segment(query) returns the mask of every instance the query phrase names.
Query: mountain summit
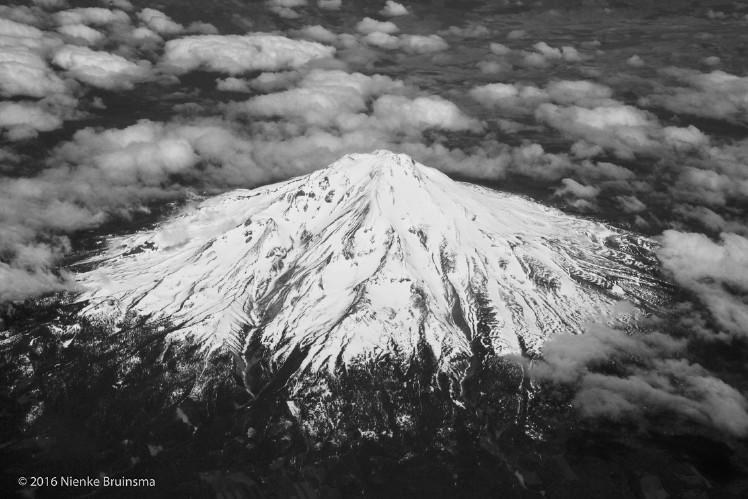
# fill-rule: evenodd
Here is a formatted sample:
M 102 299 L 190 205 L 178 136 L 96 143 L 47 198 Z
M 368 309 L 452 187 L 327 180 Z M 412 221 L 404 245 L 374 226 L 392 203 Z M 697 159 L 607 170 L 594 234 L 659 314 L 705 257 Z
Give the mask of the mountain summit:
M 226 345 L 238 352 L 259 341 L 277 362 L 285 361 L 294 351 L 303 352 L 301 370 L 331 370 L 362 360 L 376 360 L 383 357 L 412 358 L 427 345 L 441 370 L 454 371 L 477 346 L 497 354 L 536 353 L 550 335 L 581 333 L 586 323 L 625 319 L 620 310 L 642 309 L 657 299 L 656 261 L 651 257 L 648 241 L 599 223 L 573 217 L 518 196 L 451 180 L 439 171 L 417 163 L 406 155 L 379 151 L 369 154 L 348 155 L 327 168 L 288 181 L 251 190 L 236 190 L 191 207 L 154 229 L 113 240 L 107 250 L 92 260 L 97 268 L 78 275 L 89 304 L 86 313 L 135 313 L 169 321 L 179 332 L 193 335 L 207 347 Z M 616 307 L 624 299 L 635 306 Z

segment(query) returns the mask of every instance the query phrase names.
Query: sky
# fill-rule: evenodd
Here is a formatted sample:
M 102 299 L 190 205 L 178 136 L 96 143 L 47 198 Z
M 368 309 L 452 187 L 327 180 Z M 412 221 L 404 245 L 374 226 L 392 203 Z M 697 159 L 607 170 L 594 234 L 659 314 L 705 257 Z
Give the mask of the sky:
M 531 366 L 539 380 L 575 386 L 575 402 L 583 415 L 640 419 L 646 411 L 669 411 L 689 421 L 731 435 L 748 435 L 748 407 L 741 378 L 732 382 L 689 356 L 697 344 L 743 345 L 748 336 L 748 65 L 742 50 L 748 41 L 748 3 L 632 2 L 533 2 L 356 2 L 352 0 L 174 1 L 159 2 L 38 0 L 0 5 L 0 300 L 3 304 L 76 288 L 66 264 L 86 250 L 82 235 L 115 233 L 118 226 L 139 227 L 153 211 L 234 189 L 263 185 L 320 169 L 347 153 L 387 149 L 405 153 L 454 177 L 522 194 L 572 213 L 608 222 L 654 238 L 664 273 L 680 291 L 667 319 L 652 319 L 653 334 L 638 337 L 595 324 L 587 335 L 553 340 L 546 346 L 544 360 Z M 620 370 L 604 375 L 596 367 L 613 359 Z

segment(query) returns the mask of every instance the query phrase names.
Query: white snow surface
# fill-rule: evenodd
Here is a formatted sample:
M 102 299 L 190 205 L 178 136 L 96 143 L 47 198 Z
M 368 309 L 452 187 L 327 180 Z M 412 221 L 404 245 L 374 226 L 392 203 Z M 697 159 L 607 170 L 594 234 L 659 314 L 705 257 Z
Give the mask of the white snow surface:
M 313 372 L 387 355 L 410 359 L 428 344 L 441 368 L 448 371 L 471 355 L 471 342 L 480 341 L 498 354 L 538 353 L 545 339 L 555 334 L 581 334 L 587 323 L 626 319 L 620 316 L 657 301 L 659 294 L 649 241 L 603 224 L 571 216 L 521 197 L 455 181 L 401 153 L 381 152 L 348 155 L 328 167 L 305 176 L 251 190 L 237 190 L 201 202 L 151 230 L 112 240 L 107 250 L 89 261 L 96 267 L 78 275 L 88 316 L 135 313 L 172 322 L 178 335 L 193 335 L 207 348 L 226 346 L 241 352 L 252 338 L 260 340 L 276 361 L 283 362 L 297 348 L 306 353 L 301 369 Z

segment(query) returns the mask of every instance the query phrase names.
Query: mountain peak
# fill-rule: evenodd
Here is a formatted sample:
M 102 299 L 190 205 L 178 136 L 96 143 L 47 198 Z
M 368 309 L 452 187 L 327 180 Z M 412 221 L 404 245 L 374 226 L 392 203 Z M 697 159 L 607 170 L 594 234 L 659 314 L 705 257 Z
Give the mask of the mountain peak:
M 418 165 L 411 157 L 406 154 L 393 152 L 389 150 L 382 149 L 369 153 L 348 154 L 328 167 L 330 169 L 344 171 L 348 170 L 365 172 L 371 175 L 395 176 L 403 173 L 416 174 L 420 168 L 429 168 L 422 165 Z
M 387 150 L 378 150 L 372 153 L 358 154 L 349 154 L 331 165 L 327 170 L 340 173 L 350 179 L 352 184 L 367 183 L 372 182 L 378 185 L 389 185 L 396 188 L 415 187 L 424 180 L 428 170 L 433 174 L 441 175 L 437 170 L 418 164 L 407 154 L 397 153 Z
M 227 193 L 190 208 L 156 228 L 112 241 L 105 252 L 92 260 L 99 268 L 79 275 L 90 315 L 138 313 L 177 324 L 180 334 L 194 334 L 207 348 L 225 345 L 238 351 L 261 343 L 279 363 L 296 351 L 305 352 L 301 370 L 331 369 L 365 359 L 411 359 L 427 344 L 441 369 L 451 371 L 463 369 L 476 340 L 494 353 L 536 353 L 551 335 L 582 333 L 585 322 L 619 320 L 617 302 L 628 299 L 640 311 L 657 301 L 659 283 L 653 275 L 656 264 L 646 240 L 599 223 L 573 217 L 523 198 L 459 182 L 402 154 L 378 150 L 370 154 L 352 154 L 319 171 L 278 184 Z

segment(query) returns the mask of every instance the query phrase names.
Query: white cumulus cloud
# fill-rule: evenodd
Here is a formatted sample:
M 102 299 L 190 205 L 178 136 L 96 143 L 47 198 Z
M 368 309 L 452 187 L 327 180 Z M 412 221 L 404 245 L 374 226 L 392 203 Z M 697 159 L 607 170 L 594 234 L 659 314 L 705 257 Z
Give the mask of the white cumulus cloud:
M 335 48 L 318 43 L 302 40 L 294 40 L 280 35 L 262 34 L 241 35 L 205 35 L 185 37 L 171 40 L 166 43 L 163 64 L 181 72 L 203 69 L 231 74 L 237 74 L 254 70 L 271 71 L 299 67 L 313 60 L 334 56 Z
M 409 14 L 408 9 L 403 5 L 392 0 L 387 0 L 384 6 L 380 12 L 381 15 L 391 17 L 403 16 Z
M 118 55 L 101 51 L 95 51 L 85 47 L 66 45 L 55 52 L 53 59 L 54 64 L 68 71 L 70 75 L 79 80 L 92 86 L 108 89 L 131 89 L 134 83 L 144 80 L 149 76 L 151 67 L 150 63 L 146 61 L 132 62 Z
M 100 25 L 105 25 L 117 23 L 130 23 L 130 16 L 125 12 L 121 10 L 96 7 L 87 7 L 85 8 L 75 8 L 57 12 L 54 16 L 57 23 L 61 25 L 72 24 Z
M 137 16 L 148 28 L 162 35 L 174 35 L 184 31 L 184 26 L 176 22 L 164 13 L 158 10 L 150 8 L 145 8 L 138 13 Z
M 412 99 L 403 96 L 385 95 L 376 100 L 373 105 L 374 116 L 385 126 L 391 129 L 400 130 L 407 132 L 414 130 L 421 131 L 432 128 L 455 131 L 468 130 L 478 131 L 482 129 L 481 123 L 477 120 L 468 116 L 453 103 L 438 96 L 425 96 Z
M 400 29 L 393 22 L 387 21 L 378 21 L 370 17 L 366 17 L 359 22 L 356 26 L 357 31 L 362 34 L 367 34 L 377 32 L 389 34 L 397 33 Z
M 0 129 L 6 129 L 6 135 L 12 140 L 31 138 L 35 136 L 40 131 L 49 131 L 58 128 L 62 125 L 62 119 L 56 115 L 52 114 L 35 104 L 22 102 L 0 102 Z
M 674 112 L 723 120 L 738 123 L 748 123 L 748 76 L 739 76 L 718 70 L 707 73 L 702 73 L 694 70 L 677 68 L 670 68 L 662 72 L 667 75 L 689 86 L 665 87 L 642 99 L 642 104 L 660 106 Z
M 44 97 L 50 94 L 67 92 L 63 81 L 56 75 L 46 62 L 46 54 L 61 42 L 51 39 L 40 30 L 35 27 L 0 18 L 0 95 L 7 97 L 17 96 Z
M 707 307 L 721 328 L 733 335 L 743 337 L 748 336 L 748 304 L 740 297 L 748 295 L 748 238 L 732 233 L 722 233 L 719 241 L 714 241 L 702 234 L 666 230 L 661 237 L 662 245 L 657 254 L 665 267 L 679 284 L 695 293 Z
M 402 84 L 387 77 L 378 75 L 368 76 L 358 73 L 351 74 L 338 70 L 314 70 L 309 74 L 294 88 L 281 92 L 268 94 L 255 97 L 245 103 L 242 109 L 256 116 L 281 116 L 287 118 L 301 118 L 306 124 L 319 125 L 337 125 L 343 127 L 357 114 L 366 110 L 368 99 L 375 95 L 402 88 Z
M 57 31 L 62 34 L 73 39 L 77 39 L 83 41 L 89 45 L 95 44 L 103 40 L 105 36 L 102 32 L 83 24 L 66 24 L 59 27 Z

